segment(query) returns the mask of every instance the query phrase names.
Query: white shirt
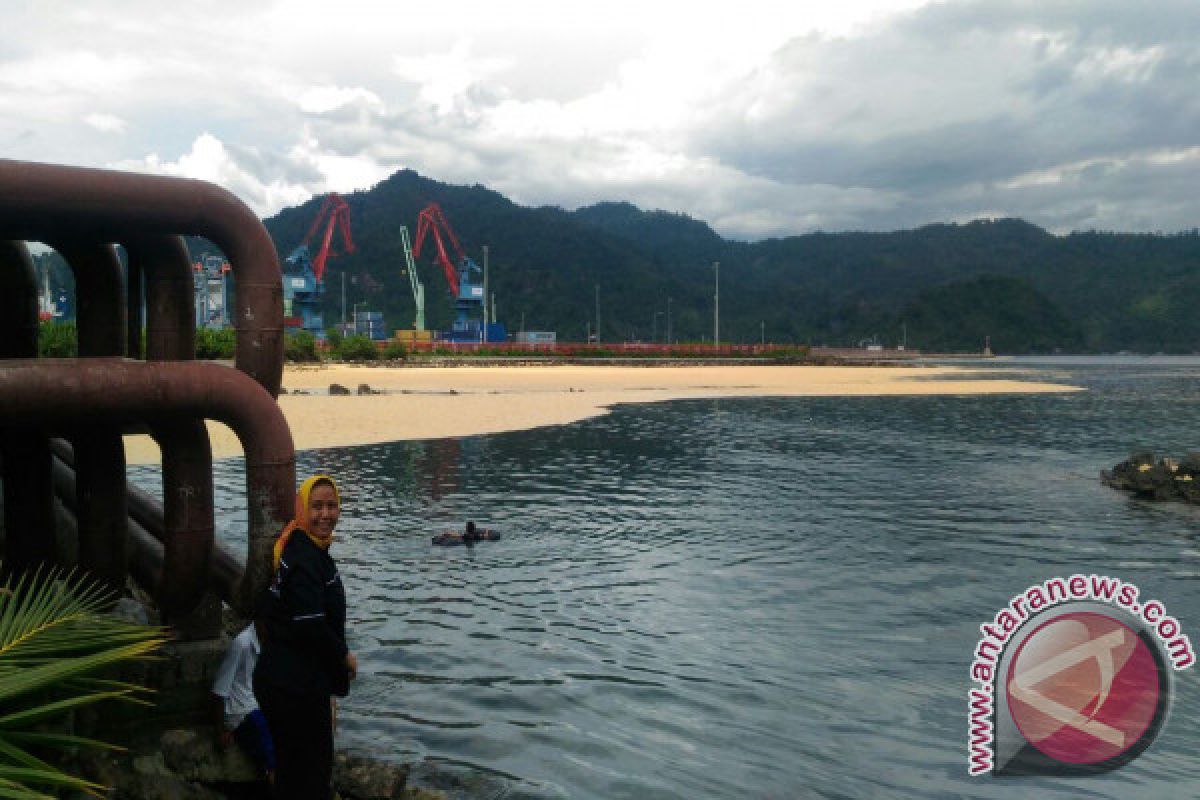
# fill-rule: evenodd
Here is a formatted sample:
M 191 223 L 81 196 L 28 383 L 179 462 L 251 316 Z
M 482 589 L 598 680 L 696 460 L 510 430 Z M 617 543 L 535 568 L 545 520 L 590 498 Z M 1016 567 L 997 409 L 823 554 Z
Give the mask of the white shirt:
M 254 626 L 250 624 L 234 638 L 218 670 L 212 689 L 213 694 L 224 699 L 224 722 L 227 729 L 234 730 L 240 725 L 246 715 L 259 708 L 253 692 L 252 677 L 261 647 Z

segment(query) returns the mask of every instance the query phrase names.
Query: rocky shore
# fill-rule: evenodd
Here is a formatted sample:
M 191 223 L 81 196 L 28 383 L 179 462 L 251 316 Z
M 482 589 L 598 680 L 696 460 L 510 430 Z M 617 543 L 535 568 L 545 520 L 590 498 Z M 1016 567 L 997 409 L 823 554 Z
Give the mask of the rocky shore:
M 1101 481 L 1112 488 L 1131 492 L 1139 498 L 1156 501 L 1175 501 L 1200 504 L 1200 453 L 1190 453 L 1181 460 L 1167 457 L 1156 460 L 1154 454 L 1149 452 L 1140 452 L 1117 464 L 1110 470 L 1102 470 Z
M 216 742 L 216 732 L 212 728 L 194 727 L 167 730 L 158 737 L 119 753 L 105 752 L 80 755 L 72 766 L 79 775 L 111 788 L 106 796 L 115 800 L 247 800 L 270 797 L 267 787 L 252 762 L 236 745 L 221 749 Z M 345 752 L 337 752 L 334 767 L 334 785 L 342 800 L 447 800 L 447 795 L 441 791 L 408 786 L 410 765 L 391 763 Z
M 104 796 L 113 800 L 246 800 L 271 797 L 258 769 L 237 745 L 220 748 L 216 731 L 210 721 L 214 713 L 211 686 L 231 637 L 246 624 L 226 608 L 220 611 L 222 632 L 216 637 L 189 638 L 185 635 L 165 645 L 153 659 L 123 664 L 117 677 L 151 688 L 153 695 L 150 706 L 111 701 L 77 710 L 65 720 L 63 732 L 118 744 L 120 750 L 78 750 L 61 765 L 69 772 L 109 788 Z M 342 800 L 447 800 L 467 793 L 453 775 L 445 775 L 423 763 L 401 763 L 359 752 L 338 751 L 334 762 L 334 786 Z M 158 617 L 147 597 L 130 582 L 126 593 L 112 613 L 139 624 L 158 624 Z M 413 785 L 414 772 L 422 776 L 425 787 Z

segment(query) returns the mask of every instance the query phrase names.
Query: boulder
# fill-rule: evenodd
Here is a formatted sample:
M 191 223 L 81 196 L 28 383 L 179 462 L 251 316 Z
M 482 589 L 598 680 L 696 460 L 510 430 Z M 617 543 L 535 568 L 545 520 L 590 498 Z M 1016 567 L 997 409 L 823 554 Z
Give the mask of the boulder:
M 364 383 L 357 386 L 357 395 L 372 395 L 379 394 L 380 392 L 371 388 L 368 384 Z
M 1151 452 L 1138 452 L 1112 468 L 1101 472 L 1101 481 L 1112 488 L 1131 492 L 1143 499 L 1158 501 L 1176 501 L 1200 503 L 1200 454 L 1190 454 L 1181 461 L 1168 457 L 1156 460 Z
M 77 771 L 84 777 L 110 789 L 104 796 L 116 800 L 225 800 L 225 795 L 209 788 L 183 779 L 168 768 L 161 753 L 121 754 L 109 752 L 90 752 L 80 755 L 79 763 L 68 765 L 69 771 Z M 92 795 L 75 794 L 72 798 L 96 797 Z
M 166 766 L 185 780 L 206 783 L 250 783 L 260 780 L 260 770 L 239 746 L 233 745 L 225 749 L 219 748 L 214 730 L 176 729 L 165 732 L 160 739 L 161 756 Z
M 411 787 L 405 789 L 401 796 L 402 800 L 448 800 L 448 795 L 441 791 L 419 787 Z
M 333 771 L 333 782 L 339 793 L 347 800 L 392 800 L 405 797 L 404 791 L 409 770 L 407 765 L 393 764 L 339 751 L 335 756 Z
M 350 395 L 351 391 L 346 387 L 337 383 L 329 384 L 329 395 Z

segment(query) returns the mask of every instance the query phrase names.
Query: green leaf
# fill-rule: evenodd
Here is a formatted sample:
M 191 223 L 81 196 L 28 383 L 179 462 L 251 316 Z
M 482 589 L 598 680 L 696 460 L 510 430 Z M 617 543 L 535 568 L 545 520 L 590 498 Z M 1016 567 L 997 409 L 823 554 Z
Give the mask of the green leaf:
M 72 697 L 12 713 L 0 717 L 0 729 L 6 730 L 61 715 L 76 708 L 103 700 L 117 697 L 123 694 L 118 692 L 104 692 L 81 696 Z
M 18 743 L 55 748 L 85 747 L 121 749 L 104 742 L 70 735 L 27 730 L 30 725 L 67 714 L 74 709 L 110 698 L 148 705 L 140 696 L 150 690 L 96 674 L 123 661 L 148 659 L 166 640 L 165 630 L 126 622 L 103 613 L 111 596 L 103 586 L 57 570 L 36 571 L 5 582 L 0 589 L 0 707 L 6 712 L 0 718 L 0 798 L 41 799 L 51 796 L 30 788 L 30 784 L 83 791 L 98 798 L 99 785 L 68 774 L 26 752 Z
M 7 778 L 19 783 L 30 783 L 81 790 L 100 789 L 105 788 L 100 785 L 62 772 L 21 767 L 15 767 L 0 765 L 0 777 Z
M 125 752 L 127 748 L 98 740 L 74 735 L 38 732 L 24 732 L 6 731 L 0 737 L 0 741 L 7 740 L 15 742 L 24 742 L 36 745 L 64 749 L 78 747 L 109 750 L 117 752 Z

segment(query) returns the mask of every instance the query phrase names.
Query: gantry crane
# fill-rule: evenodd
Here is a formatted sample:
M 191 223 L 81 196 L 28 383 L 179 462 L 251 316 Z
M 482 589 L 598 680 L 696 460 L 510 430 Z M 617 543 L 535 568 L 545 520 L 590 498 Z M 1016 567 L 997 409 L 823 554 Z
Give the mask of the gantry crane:
M 482 276 L 482 271 L 475 262 L 468 257 L 440 207 L 436 202 L 432 202 L 419 213 L 416 239 L 412 254 L 419 259 L 422 246 L 428 235 L 432 234 L 436 249 L 434 260 L 442 269 L 453 297 L 456 316 L 450 338 L 462 341 L 483 341 L 485 336 L 482 320 L 482 313 L 485 300 L 483 284 L 473 279 L 473 274 Z M 453 248 L 457 261 L 451 261 L 442 238 L 443 233 Z
M 425 331 L 425 323 L 424 288 L 417 272 L 412 248 L 406 226 L 400 225 L 400 233 L 406 264 L 405 268 L 410 279 L 415 308 L 414 330 L 419 331 Z
M 320 301 L 325 289 L 323 278 L 328 258 L 336 256 L 331 247 L 335 224 L 340 230 L 345 253 L 353 253 L 355 248 L 351 235 L 349 219 L 349 206 L 337 193 L 330 193 L 326 197 L 302 242 L 284 261 L 284 300 L 285 326 L 308 331 L 318 338 L 324 338 L 324 327 L 320 307 Z M 320 246 L 315 257 L 310 257 L 309 246 L 323 222 L 324 228 Z

